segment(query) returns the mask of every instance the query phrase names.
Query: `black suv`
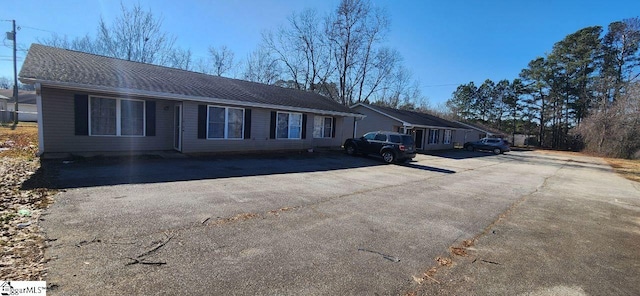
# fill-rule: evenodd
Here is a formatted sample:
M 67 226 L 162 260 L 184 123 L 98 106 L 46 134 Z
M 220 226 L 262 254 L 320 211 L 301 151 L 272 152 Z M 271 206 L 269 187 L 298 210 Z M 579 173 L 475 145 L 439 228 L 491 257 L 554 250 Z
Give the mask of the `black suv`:
M 395 161 L 400 162 L 413 159 L 416 155 L 414 141 L 411 135 L 393 132 L 379 131 L 374 132 L 370 132 L 359 138 L 355 138 L 347 139 L 343 146 L 347 154 L 352 155 L 360 154 L 365 155 L 372 154 L 381 156 L 385 162 L 390 163 Z

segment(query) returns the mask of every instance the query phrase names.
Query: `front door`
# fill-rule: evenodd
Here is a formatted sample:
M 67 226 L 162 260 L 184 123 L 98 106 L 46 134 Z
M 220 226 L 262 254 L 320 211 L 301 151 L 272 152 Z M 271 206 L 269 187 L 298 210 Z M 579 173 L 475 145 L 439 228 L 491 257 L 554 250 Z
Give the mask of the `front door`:
M 424 130 L 422 129 L 416 129 L 415 132 L 415 145 L 416 149 L 418 149 L 422 150 L 423 148 L 423 138 Z
M 178 151 L 182 150 L 181 144 L 182 145 L 182 105 L 177 103 L 174 107 L 174 149 Z

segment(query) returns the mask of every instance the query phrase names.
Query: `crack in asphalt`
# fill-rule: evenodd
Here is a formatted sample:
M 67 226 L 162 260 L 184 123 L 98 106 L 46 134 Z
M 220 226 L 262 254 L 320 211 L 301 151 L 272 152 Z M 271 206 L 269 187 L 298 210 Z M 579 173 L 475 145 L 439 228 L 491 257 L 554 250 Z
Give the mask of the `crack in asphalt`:
M 499 214 L 497 219 L 484 228 L 481 232 L 470 239 L 463 241 L 463 243 L 460 247 L 466 249 L 464 242 L 470 242 L 471 245 L 474 245 L 476 241 L 490 232 L 495 225 L 507 219 L 509 214 L 516 208 L 535 194 L 541 191 L 548 186 L 548 182 L 552 177 L 556 176 L 559 171 L 566 167 L 566 161 L 563 161 L 554 172 L 544 178 L 541 184 L 537 186 L 535 190 L 523 195 L 511 204 L 509 207 Z M 438 269 L 444 265 L 436 264 L 428 268 L 426 272 L 423 273 L 424 276 L 423 281 L 414 283 L 414 287 L 407 290 L 403 295 L 415 295 L 417 292 L 417 288 L 415 285 L 420 286 L 425 281 L 427 277 L 434 277 Z M 461 236 L 459 236 L 449 244 L 451 245 L 448 249 L 449 253 L 451 253 L 451 248 L 455 247 L 455 243 L 459 240 Z M 453 261 L 455 257 L 453 253 L 449 258 Z M 418 277 L 412 276 L 414 279 Z

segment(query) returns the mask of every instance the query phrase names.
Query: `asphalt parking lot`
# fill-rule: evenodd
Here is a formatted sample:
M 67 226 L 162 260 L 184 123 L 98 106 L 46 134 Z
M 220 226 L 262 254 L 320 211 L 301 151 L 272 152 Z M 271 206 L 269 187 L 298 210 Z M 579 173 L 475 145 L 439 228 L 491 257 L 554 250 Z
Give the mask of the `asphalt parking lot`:
M 349 295 L 430 294 L 513 294 L 564 291 L 599 294 L 613 284 L 624 292 L 638 291 L 638 284 L 627 281 L 640 264 L 639 256 L 632 246 L 640 241 L 640 199 L 638 186 L 617 176 L 604 164 L 593 158 L 582 159 L 516 151 L 503 155 L 475 152 L 454 151 L 418 156 L 413 163 L 389 166 L 374 158 L 349 157 L 340 153 L 315 153 L 311 155 L 236 158 L 140 159 L 133 161 L 86 161 L 52 164 L 58 177 L 55 186 L 63 189 L 41 223 L 51 242 L 46 255 L 51 258 L 47 280 L 53 294 L 100 294 L 173 295 L 187 292 L 194 295 L 273 294 Z M 628 261 L 593 278 L 575 276 L 570 283 L 542 281 L 540 274 L 561 274 L 562 268 L 558 258 L 545 258 L 538 246 L 518 246 L 547 262 L 556 262 L 549 272 L 539 268 L 527 274 L 521 270 L 531 267 L 507 263 L 501 256 L 513 257 L 506 247 L 515 240 L 531 244 L 548 238 L 536 231 L 538 225 L 547 225 L 546 231 L 575 236 L 597 246 L 604 256 L 613 255 L 611 262 Z M 574 215 L 609 220 L 593 224 L 605 226 L 626 218 L 627 224 L 617 224 L 623 235 L 616 251 L 610 240 L 578 235 L 574 231 L 591 233 L 591 228 L 564 229 L 562 215 L 573 211 Z M 434 281 L 419 283 L 415 280 L 436 264 L 435 258 L 449 256 L 449 247 L 477 237 L 477 245 L 469 249 L 470 256 L 455 259 L 453 266 L 434 275 Z M 519 270 L 520 284 L 507 275 L 510 269 Z M 581 258 L 574 254 L 573 260 L 587 265 L 595 257 Z M 500 265 L 470 261 L 481 257 Z M 622 235 L 602 230 L 602 235 Z M 526 226 L 535 234 L 519 229 Z M 501 230 L 483 235 L 488 229 Z M 571 249 L 573 242 L 561 246 Z

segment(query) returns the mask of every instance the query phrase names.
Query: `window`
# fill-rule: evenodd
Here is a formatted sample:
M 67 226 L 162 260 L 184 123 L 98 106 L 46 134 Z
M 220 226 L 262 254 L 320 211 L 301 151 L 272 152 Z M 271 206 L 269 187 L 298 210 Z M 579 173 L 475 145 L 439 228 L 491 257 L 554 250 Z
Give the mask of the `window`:
M 396 143 L 402 143 L 402 136 L 398 135 L 389 135 L 389 142 Z
M 122 99 L 116 98 L 90 97 L 89 110 L 90 135 L 95 136 L 145 136 L 145 102 L 142 100 Z
M 373 140 L 375 138 L 376 134 L 375 132 L 372 132 L 365 134 L 363 137 L 368 140 Z
M 429 131 L 428 144 L 438 144 L 439 138 L 439 130 L 437 129 L 432 129 L 430 130 Z
M 276 134 L 276 138 L 281 139 L 301 139 L 302 123 L 302 113 L 295 113 L 277 112 Z
M 208 109 L 208 122 L 207 139 L 243 139 L 244 109 L 227 107 L 209 106 Z
M 445 130 L 444 139 L 444 144 L 450 144 L 451 142 L 451 130 Z
M 316 138 L 330 138 L 332 137 L 333 125 L 333 118 L 331 117 L 325 117 L 315 116 L 314 119 L 314 124 L 313 137 Z
M 383 141 L 383 142 L 387 140 L 387 135 L 383 134 L 377 134 L 374 139 L 377 141 Z

